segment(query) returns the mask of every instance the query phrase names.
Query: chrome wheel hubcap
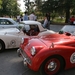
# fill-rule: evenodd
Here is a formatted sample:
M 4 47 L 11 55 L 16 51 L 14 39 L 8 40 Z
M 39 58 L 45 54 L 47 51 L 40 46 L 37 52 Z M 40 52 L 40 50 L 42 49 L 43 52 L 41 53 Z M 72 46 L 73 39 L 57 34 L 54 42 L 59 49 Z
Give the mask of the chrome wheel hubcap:
M 57 66 L 56 62 L 52 61 L 48 64 L 48 66 L 47 67 L 49 71 L 54 71 L 55 70 Z

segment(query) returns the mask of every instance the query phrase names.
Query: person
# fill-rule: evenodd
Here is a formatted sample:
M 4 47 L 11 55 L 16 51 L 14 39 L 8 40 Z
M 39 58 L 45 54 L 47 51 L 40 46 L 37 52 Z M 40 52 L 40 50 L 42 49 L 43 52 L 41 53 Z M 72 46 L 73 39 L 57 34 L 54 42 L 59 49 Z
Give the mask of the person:
M 45 15 L 44 20 L 43 27 L 46 28 L 48 23 L 47 17 Z
M 39 29 L 37 25 L 30 25 L 30 30 L 28 31 L 28 35 L 33 36 L 38 35 L 39 31 Z
M 35 21 L 37 17 L 35 15 L 33 11 L 32 12 L 29 16 L 29 20 L 34 20 Z
M 46 13 L 47 21 L 48 21 L 47 25 L 47 29 L 50 29 L 50 13 Z
M 19 15 L 16 17 L 18 23 L 19 21 L 20 23 L 20 15 Z
M 47 20 L 50 21 L 50 13 L 46 13 Z
M 73 15 L 70 19 L 70 24 L 73 25 L 75 24 L 75 17 Z
M 21 13 L 20 17 L 20 21 L 23 21 L 23 15 Z
M 24 22 L 26 20 L 28 20 L 28 16 L 27 12 L 25 12 L 24 18 Z

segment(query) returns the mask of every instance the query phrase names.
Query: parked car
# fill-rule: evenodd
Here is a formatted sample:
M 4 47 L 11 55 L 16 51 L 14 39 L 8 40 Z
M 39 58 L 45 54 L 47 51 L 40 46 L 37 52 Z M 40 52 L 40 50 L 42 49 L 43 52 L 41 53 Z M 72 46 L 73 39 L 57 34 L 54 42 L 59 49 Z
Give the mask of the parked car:
M 61 28 L 63 29 L 60 29 L 59 33 L 63 33 L 67 32 L 71 34 L 71 35 L 75 35 L 75 26 L 73 25 L 66 25 Z
M 41 23 L 37 21 L 33 21 L 30 20 L 26 21 L 22 21 L 21 20 L 20 25 L 23 25 L 24 23 L 25 28 L 23 28 L 23 30 L 26 34 L 27 32 L 27 35 L 31 35 L 34 36 L 38 35 L 38 36 L 46 35 L 52 33 L 56 33 L 52 30 L 50 30 L 43 28 L 43 27 Z M 39 33 L 40 34 L 38 34 L 38 33 Z
M 42 36 L 41 36 L 38 38 L 32 38 L 27 40 L 25 37 L 24 40 L 23 39 L 19 49 L 17 51 L 18 55 L 23 57 L 23 61 L 24 65 L 27 65 L 31 70 L 36 71 L 40 71 L 40 74 L 43 75 L 57 75 L 60 71 L 70 69 L 68 68 L 72 68 L 75 67 L 75 36 L 65 32 L 66 33 L 61 34 L 60 32 L 60 34 L 58 33 L 50 34 Z M 71 29 L 72 31 L 71 26 L 69 30 Z
M 14 27 L 18 28 L 20 25 L 20 24 L 12 19 L 12 18 L 0 17 L 0 29 L 9 28 L 16 28 Z
M 22 27 L 22 29 L 19 30 L 18 28 L 7 28 L 7 29 L 2 29 L 2 30 L 0 30 L 0 51 L 3 51 L 4 49 L 10 49 L 10 48 L 18 48 L 21 42 L 21 40 L 22 38 L 32 38 L 32 35 L 34 37 L 35 36 L 36 37 L 36 36 L 38 37 L 44 35 L 55 33 L 54 31 L 45 29 L 42 26 L 40 22 L 37 22 L 37 21 L 23 21 L 23 22 L 21 22 L 21 24 L 24 24 L 24 27 Z M 30 30 L 31 25 L 34 28 L 34 27 L 37 27 L 38 28 L 39 32 L 37 33 L 36 31 L 35 32 L 32 32 Z M 33 35 L 34 34 L 34 35 Z

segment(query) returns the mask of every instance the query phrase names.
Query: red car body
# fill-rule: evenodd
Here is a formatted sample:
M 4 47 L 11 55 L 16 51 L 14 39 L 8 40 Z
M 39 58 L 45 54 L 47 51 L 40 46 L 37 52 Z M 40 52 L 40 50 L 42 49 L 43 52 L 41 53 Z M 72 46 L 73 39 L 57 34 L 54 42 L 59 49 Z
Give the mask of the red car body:
M 19 54 L 21 54 L 23 58 L 24 62 L 25 65 L 26 63 L 28 67 L 34 71 L 38 71 L 39 70 L 42 75 L 55 75 L 62 70 L 66 69 L 65 70 L 70 68 L 75 67 L 75 36 L 68 35 L 64 34 L 60 34 L 56 33 L 54 34 L 46 35 L 45 37 L 45 35 L 40 37 L 39 39 L 39 37 L 30 39 L 24 39 L 24 42 L 21 44 L 19 49 L 18 50 Z

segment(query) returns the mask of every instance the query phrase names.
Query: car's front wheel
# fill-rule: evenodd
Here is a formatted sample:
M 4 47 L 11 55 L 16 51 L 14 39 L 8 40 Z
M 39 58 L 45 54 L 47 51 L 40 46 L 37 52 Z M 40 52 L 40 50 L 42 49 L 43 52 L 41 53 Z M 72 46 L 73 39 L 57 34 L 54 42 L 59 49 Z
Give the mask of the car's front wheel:
M 63 59 L 60 59 L 62 58 L 55 56 L 51 56 L 53 57 L 50 57 L 44 61 L 45 62 L 41 65 L 40 70 L 41 75 L 57 75 L 59 71 L 60 71 L 64 68 L 64 64 Z
M 0 42 L 0 52 L 1 52 L 5 49 L 5 45 L 3 41 L 1 39 Z

